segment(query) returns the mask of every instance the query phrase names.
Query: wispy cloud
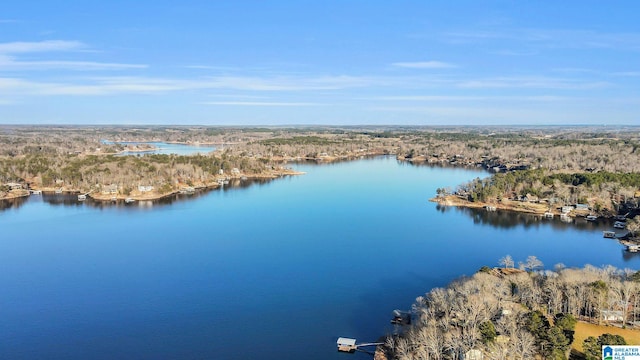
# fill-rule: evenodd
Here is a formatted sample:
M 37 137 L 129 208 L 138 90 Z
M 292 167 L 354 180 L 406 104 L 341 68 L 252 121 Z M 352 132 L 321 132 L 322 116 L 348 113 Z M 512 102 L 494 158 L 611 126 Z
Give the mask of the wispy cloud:
M 576 49 L 580 48 L 587 49 L 610 49 L 640 51 L 640 32 L 614 33 L 597 32 L 592 30 L 568 29 L 510 28 L 505 28 L 500 30 L 488 31 L 455 31 L 445 33 L 443 39 L 447 42 L 454 44 L 481 43 L 510 41 L 517 42 L 520 46 L 524 45 L 539 48 L 567 48 Z
M 617 72 L 611 74 L 615 76 L 626 77 L 640 77 L 640 71 L 630 71 L 626 72 Z
M 55 40 L 47 40 L 49 41 L 31 42 L 16 42 L 0 43 L 0 54 L 11 54 L 24 53 L 41 52 L 62 51 L 66 51 L 84 48 L 86 46 L 81 42 L 77 41 Z
M 317 103 L 303 102 L 257 102 L 235 101 L 213 101 L 211 102 L 202 102 L 199 104 L 208 105 L 231 106 L 248 106 L 253 107 L 257 106 L 266 107 L 296 107 L 317 106 L 321 105 Z
M 16 42 L 0 43 L 0 71 L 36 71 L 54 69 L 81 70 L 81 71 L 96 70 L 114 70 L 147 68 L 149 66 L 142 64 L 134 64 L 103 62 L 63 60 L 32 60 L 24 61 L 15 56 L 28 53 L 42 53 L 72 51 L 80 51 L 84 52 L 89 51 L 84 43 L 77 41 L 55 40 L 32 42 Z
M 55 60 L 51 61 L 47 60 L 43 61 L 20 61 L 8 56 L 0 55 L 0 70 L 5 71 L 13 71 L 30 70 L 37 71 L 42 70 L 57 69 L 78 70 L 82 71 L 95 70 L 114 70 L 147 68 L 149 65 L 141 64 L 104 63 L 100 62 L 80 61 L 59 61 Z
M 210 95 L 206 95 L 211 98 L 234 99 L 266 99 L 269 97 L 265 96 L 256 95 L 236 94 L 208 94 Z
M 22 94 L 43 95 L 82 95 L 93 96 L 98 95 L 137 94 L 146 94 L 205 89 L 219 89 L 261 92 L 335 90 L 366 86 L 372 83 L 372 79 L 346 76 L 301 77 L 212 77 L 193 79 L 180 79 L 113 76 L 115 77 L 97 77 L 78 79 L 74 82 L 47 82 L 33 81 L 17 78 L 0 78 L 0 95 L 3 90 L 9 95 L 13 90 Z
M 433 95 L 413 95 L 411 96 L 381 96 L 372 98 L 372 100 L 386 101 L 429 102 L 458 102 L 481 101 L 534 101 L 545 102 L 560 101 L 570 99 L 576 99 L 559 96 L 546 95 L 534 96 L 468 96 L 464 95 L 460 96 L 452 95 L 453 96 Z
M 235 67 L 225 66 L 205 65 L 186 65 L 182 67 L 189 69 L 208 70 L 236 70 L 239 68 Z
M 203 81 L 199 81 L 197 86 L 212 88 L 223 88 L 239 90 L 260 91 L 299 91 L 322 90 L 333 90 L 362 87 L 370 85 L 374 82 L 373 78 L 352 76 L 286 76 L 264 77 L 226 76 L 220 77 L 210 77 Z
M 550 89 L 564 89 L 583 90 L 603 88 L 611 85 L 606 82 L 597 81 L 593 82 L 580 80 L 544 77 L 533 77 L 501 77 L 481 79 L 471 80 L 459 82 L 457 86 L 461 88 L 479 89 L 482 88 L 527 88 Z
M 453 64 L 439 61 L 422 61 L 418 62 L 397 62 L 392 64 L 393 66 L 406 68 L 423 69 L 435 69 L 452 68 L 456 68 L 457 66 Z

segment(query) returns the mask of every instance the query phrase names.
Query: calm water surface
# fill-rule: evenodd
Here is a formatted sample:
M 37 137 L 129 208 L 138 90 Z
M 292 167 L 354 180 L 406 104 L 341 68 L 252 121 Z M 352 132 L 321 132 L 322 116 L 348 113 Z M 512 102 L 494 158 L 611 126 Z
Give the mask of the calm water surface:
M 338 354 L 334 340 L 341 335 L 368 342 L 394 330 L 389 323 L 392 309 L 408 309 L 416 296 L 462 275 L 470 275 L 483 265 L 496 266 L 499 258 L 509 253 L 517 262 L 535 254 L 549 267 L 561 262 L 569 266 L 609 264 L 638 269 L 640 258 L 623 253 L 617 241 L 601 238 L 606 225 L 580 222 L 572 224 L 540 220 L 531 216 L 442 208 L 427 201 L 438 187 L 454 185 L 485 174 L 476 171 L 410 166 L 387 157 L 328 165 L 296 165 L 308 174 L 239 188 L 217 190 L 167 204 L 139 202 L 132 206 L 100 206 L 52 196 L 33 196 L 20 204 L 6 205 L 0 216 L 0 358 L 23 359 L 282 359 L 371 359 L 367 354 Z
M 123 156 L 132 155 L 155 154 L 169 154 L 184 155 L 205 154 L 213 151 L 217 148 L 206 145 L 195 145 L 179 144 L 160 142 L 118 142 L 119 144 L 126 145 L 148 144 L 154 146 L 155 150 L 145 151 L 132 151 L 134 152 L 125 151 L 119 154 Z M 102 143 L 107 144 L 114 144 L 111 141 L 103 140 Z

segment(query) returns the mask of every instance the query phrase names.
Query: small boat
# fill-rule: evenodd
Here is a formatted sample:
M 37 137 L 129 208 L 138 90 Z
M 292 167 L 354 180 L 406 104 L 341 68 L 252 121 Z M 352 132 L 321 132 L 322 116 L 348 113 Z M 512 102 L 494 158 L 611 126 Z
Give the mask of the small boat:
M 87 195 L 78 195 L 78 201 L 85 201 L 87 197 L 85 196 Z
M 617 221 L 626 221 L 626 215 L 617 215 L 613 218 Z
M 407 312 L 405 312 L 398 310 L 394 310 L 393 313 L 393 317 L 390 322 L 395 325 L 407 325 L 411 324 L 411 314 Z
M 619 229 L 625 229 L 626 225 L 626 223 L 624 222 L 616 221 L 613 226 L 614 228 Z
M 135 202 L 135 200 L 131 198 L 126 198 L 125 201 L 125 203 L 131 203 Z
M 36 195 L 41 195 L 42 193 L 42 191 L 40 190 L 31 190 L 31 192 L 30 190 L 31 194 Z
M 616 235 L 615 231 L 603 231 L 603 237 L 606 238 L 615 238 L 616 236 Z
M 62 194 L 62 190 L 61 188 L 59 189 L 55 189 L 54 193 L 57 194 Z
M 550 212 L 545 212 L 544 215 L 545 219 L 546 218 L 552 219 L 554 216 L 554 214 Z
M 589 221 L 596 221 L 598 218 L 598 216 L 594 215 L 588 215 L 587 217 L 586 215 L 586 220 Z

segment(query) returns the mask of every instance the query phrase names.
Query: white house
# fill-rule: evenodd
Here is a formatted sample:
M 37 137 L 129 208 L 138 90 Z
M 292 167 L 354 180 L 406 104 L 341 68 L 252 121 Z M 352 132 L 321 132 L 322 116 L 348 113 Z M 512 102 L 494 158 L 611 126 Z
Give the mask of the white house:
M 22 185 L 18 183 L 8 183 L 6 184 L 10 189 L 11 190 L 17 190 L 22 189 Z
M 463 359 L 466 360 L 483 360 L 484 356 L 482 352 L 478 349 L 471 349 L 464 354 Z
M 602 313 L 602 317 L 604 321 L 622 322 L 623 320 L 623 312 L 618 310 L 603 310 Z
M 151 191 L 155 188 L 152 186 L 145 186 L 139 185 L 138 187 L 138 191 L 142 192 L 144 192 L 142 193 Z

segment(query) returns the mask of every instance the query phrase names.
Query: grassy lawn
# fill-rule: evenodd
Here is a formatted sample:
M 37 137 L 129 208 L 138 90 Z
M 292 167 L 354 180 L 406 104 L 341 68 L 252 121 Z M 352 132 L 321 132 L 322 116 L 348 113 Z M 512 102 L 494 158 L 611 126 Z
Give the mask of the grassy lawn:
M 585 339 L 590 336 L 598 337 L 603 334 L 608 333 L 616 335 L 620 335 L 625 338 L 627 344 L 634 345 L 640 345 L 640 330 L 623 329 L 612 326 L 601 326 L 582 322 L 578 322 L 575 329 L 574 340 L 572 344 L 572 349 L 582 352 L 582 346 Z

